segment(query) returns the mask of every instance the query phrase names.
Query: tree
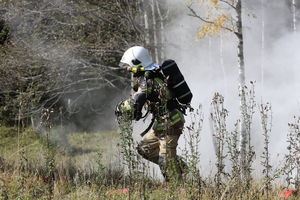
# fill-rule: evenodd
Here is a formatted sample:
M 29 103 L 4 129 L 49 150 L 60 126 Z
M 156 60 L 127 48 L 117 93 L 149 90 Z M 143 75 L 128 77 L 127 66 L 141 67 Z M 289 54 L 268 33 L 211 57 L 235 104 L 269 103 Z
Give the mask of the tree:
M 111 1 L 85 0 L 72 1 L 62 0 L 58 1 L 42 0 L 22 0 L 15 2 L 4 0 L 0 2 L 0 19 L 4 19 L 0 23 L 0 84 L 0 96 L 1 100 L 0 111 L 1 121 L 6 120 L 11 121 L 7 124 L 13 125 L 19 110 L 19 106 L 22 105 L 24 120 L 34 115 L 38 115 L 43 108 L 55 108 L 65 121 L 72 121 L 85 129 L 99 123 L 99 118 L 112 118 L 114 105 L 124 90 L 129 90 L 130 77 L 126 73 L 122 73 L 118 67 L 119 61 L 124 51 L 134 45 L 143 45 L 149 48 L 158 63 L 165 57 L 162 51 L 164 43 L 163 31 L 167 13 L 162 8 L 164 1 L 153 0 L 149 1 L 115 0 Z M 107 120 L 102 124 L 110 124 Z
M 158 63 L 161 63 L 165 58 L 164 49 L 166 41 L 164 34 L 165 34 L 165 24 L 167 23 L 168 15 L 168 11 L 169 10 L 165 9 L 166 5 L 166 1 L 152 0 L 148 1 L 144 0 L 140 0 L 140 16 L 141 14 L 140 24 L 142 25 L 141 32 L 143 39 L 143 45 L 151 51 L 153 59 Z
M 141 42 L 140 32 L 135 31 L 136 17 L 139 13 L 136 6 L 136 2 L 131 1 L 126 4 L 125 10 L 131 12 L 133 19 L 127 19 L 119 0 L 111 1 L 96 1 L 92 0 L 86 1 L 55 1 L 43 0 L 39 1 L 29 0 L 23 0 L 16 2 L 5 0 L 0 2 L 1 8 L 0 16 L 9 28 L 10 32 L 9 38 L 1 45 L 0 80 L 4 82 L 0 87 L 1 99 L 7 99 L 1 102 L 3 114 L 9 110 L 9 117 L 1 116 L 2 120 L 14 120 L 12 116 L 18 115 L 13 107 L 18 108 L 21 100 L 24 110 L 24 119 L 40 112 L 43 107 L 49 108 L 53 107 L 58 111 L 61 107 L 65 119 L 69 118 L 87 127 L 91 126 L 91 122 L 97 120 L 96 115 L 102 116 L 107 114 L 106 110 L 113 114 L 111 103 L 121 92 L 130 80 L 120 72 L 117 66 L 123 51 L 130 46 Z M 0 32 L 2 38 L 2 30 L 7 30 L 2 28 Z
M 226 30 L 232 33 L 234 33 L 237 39 L 237 46 L 238 54 L 237 52 L 239 75 L 239 86 L 240 108 L 240 119 L 241 117 L 240 126 L 241 137 L 240 156 L 241 174 L 243 180 L 246 176 L 247 166 L 246 166 L 248 137 L 250 137 L 250 123 L 247 110 L 245 90 L 246 85 L 245 82 L 246 77 L 245 76 L 244 48 L 243 34 L 242 4 L 242 0 L 203 0 L 200 2 L 210 8 L 208 16 L 201 16 L 194 10 L 193 5 L 193 0 L 187 6 L 190 12 L 190 16 L 195 17 L 202 21 L 204 24 L 199 32 L 199 37 L 201 38 L 207 35 L 215 34 L 221 31 Z M 228 13 L 234 12 L 235 16 L 234 18 Z

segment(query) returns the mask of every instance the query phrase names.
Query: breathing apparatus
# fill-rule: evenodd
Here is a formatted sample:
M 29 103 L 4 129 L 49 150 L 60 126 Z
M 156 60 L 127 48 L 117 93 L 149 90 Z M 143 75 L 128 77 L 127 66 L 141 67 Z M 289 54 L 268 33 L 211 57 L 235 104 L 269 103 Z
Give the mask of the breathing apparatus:
M 134 66 L 129 66 L 128 64 L 127 71 L 132 72 L 134 77 L 137 77 L 143 75 L 145 71 L 145 68 L 139 64 L 141 64 L 141 62 L 139 60 L 135 59 L 131 61 L 133 65 Z

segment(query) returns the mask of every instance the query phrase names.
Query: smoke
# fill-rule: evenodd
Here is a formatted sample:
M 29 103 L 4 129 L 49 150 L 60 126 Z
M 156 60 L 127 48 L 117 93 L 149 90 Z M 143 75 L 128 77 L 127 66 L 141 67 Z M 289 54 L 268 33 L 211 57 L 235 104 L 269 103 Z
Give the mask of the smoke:
M 288 131 L 288 127 L 287 123 L 291 121 L 294 115 L 299 115 L 299 104 L 300 94 L 298 94 L 300 82 L 298 78 L 300 71 L 299 66 L 300 60 L 297 51 L 300 41 L 300 33 L 292 33 L 292 15 L 290 9 L 290 5 L 283 1 L 278 1 L 264 0 L 262 5 L 262 0 L 255 0 L 251 1 L 244 1 L 243 7 L 245 57 L 246 76 L 247 82 L 252 81 L 256 81 L 256 99 L 258 104 L 262 102 L 271 102 L 273 111 L 273 123 L 270 146 L 272 157 L 272 164 L 278 166 L 278 162 L 285 152 L 286 146 L 286 135 Z M 229 116 L 228 120 L 229 130 L 233 130 L 233 125 L 239 117 L 238 76 L 237 51 L 237 42 L 235 37 L 232 33 L 222 32 L 222 42 L 220 35 L 197 40 L 196 35 L 203 22 L 198 19 L 188 16 L 189 12 L 183 1 L 177 0 L 168 0 L 168 7 L 171 13 L 176 12 L 173 16 L 172 23 L 167 28 L 166 33 L 168 40 L 167 57 L 175 60 L 181 68 L 186 80 L 190 86 L 194 96 L 192 104 L 195 108 L 199 104 L 203 104 L 204 118 L 204 128 L 201 134 L 201 166 L 206 172 L 211 165 L 209 162 L 214 160 L 214 153 L 208 121 L 210 102 L 215 92 L 220 92 L 225 98 L 225 105 L 229 112 Z M 255 110 L 252 132 L 252 140 L 256 150 L 256 158 L 259 158 L 263 145 L 262 131 L 260 125 L 260 118 L 258 109 Z M 183 146 L 183 136 L 180 141 L 180 146 Z M 264 34 L 264 46 L 262 44 L 262 34 Z M 222 59 L 223 57 L 224 69 L 222 67 Z M 264 33 L 262 29 L 264 21 Z M 222 43 L 223 48 L 219 49 Z
M 247 81 L 256 81 L 256 94 L 258 104 L 262 100 L 271 102 L 273 110 L 273 131 L 271 135 L 271 149 L 273 164 L 276 165 L 278 153 L 281 158 L 286 149 L 286 134 L 288 130 L 287 123 L 292 120 L 293 115 L 299 115 L 300 99 L 300 82 L 298 78 L 300 74 L 298 50 L 300 43 L 300 33 L 292 33 L 292 21 L 291 6 L 285 1 L 264 0 L 263 6 L 264 10 L 264 20 L 262 9 L 261 0 L 244 1 L 244 23 L 246 75 Z M 209 37 L 199 40 L 195 39 L 201 25 L 199 19 L 188 16 L 188 11 L 183 0 L 167 0 L 172 19 L 166 26 L 167 50 L 167 57 L 176 60 L 194 95 L 192 105 L 196 108 L 199 104 L 203 104 L 204 120 L 204 128 L 201 134 L 201 166 L 205 171 L 211 166 L 210 161 L 214 160 L 214 151 L 208 121 L 210 102 L 215 92 L 219 92 L 225 96 L 225 106 L 229 111 L 228 126 L 229 130 L 233 130 L 233 125 L 239 117 L 238 76 L 236 39 L 233 34 L 223 31 L 221 40 L 220 36 Z M 69 40 L 57 40 L 49 37 L 53 31 L 58 30 L 63 23 L 68 25 L 69 21 L 60 21 L 54 24 L 53 20 L 59 13 L 54 16 L 47 11 L 59 10 L 64 14 L 69 13 L 72 19 L 77 18 L 74 14 L 78 8 L 69 1 L 60 0 L 50 1 L 40 1 L 36 7 L 35 0 L 23 7 L 23 0 L 6 10 L 5 18 L 17 34 L 11 36 L 13 44 L 22 44 L 32 51 L 36 52 L 38 60 L 51 60 L 56 62 L 51 64 L 66 66 L 65 70 L 72 70 L 74 66 L 85 64 L 91 64 L 91 61 L 76 53 L 76 49 L 79 47 L 78 43 L 73 43 Z M 107 108 L 102 112 L 111 114 L 92 119 L 88 116 L 83 115 L 76 120 L 86 124 L 93 120 L 92 126 L 98 129 L 111 127 L 113 105 L 127 92 L 114 97 L 114 102 L 109 102 L 113 92 L 102 90 L 102 93 L 89 99 L 82 95 L 79 99 L 77 94 L 64 99 L 66 107 L 74 102 L 78 104 L 84 104 L 88 99 L 91 105 L 108 100 Z M 256 110 L 252 132 L 253 134 L 252 140 L 258 151 L 256 157 L 259 157 L 259 153 L 262 149 L 263 142 L 258 110 Z M 263 20 L 265 25 L 264 37 L 266 42 L 262 50 L 262 24 Z M 137 129 L 142 130 L 144 125 L 137 124 Z M 180 146 L 183 147 L 183 137 L 181 137 Z M 36 29 L 46 26 L 50 29 Z M 190 119 L 187 115 L 187 125 Z M 262 61 L 264 67 L 262 72 Z
M 87 2 L 59 0 L 52 1 L 46 0 L 35 1 L 33 0 L 23 0 L 15 3 L 6 3 L 4 7 L 5 11 L 4 17 L 6 21 L 12 29 L 10 39 L 16 48 L 16 52 L 23 55 L 24 59 L 20 59 L 20 65 L 29 66 L 44 66 L 49 70 L 47 79 L 51 79 L 50 83 L 56 84 L 52 89 L 62 88 L 62 86 L 67 86 L 63 89 L 65 93 L 59 96 L 59 103 L 63 107 L 64 123 L 68 123 L 66 127 L 71 127 L 72 132 L 76 126 L 78 131 L 91 131 L 115 128 L 114 117 L 114 106 L 124 95 L 126 89 L 122 91 L 115 89 L 108 89 L 103 80 L 108 76 L 112 76 L 102 65 L 99 60 L 100 54 L 95 51 L 91 54 L 92 48 L 88 42 L 90 28 L 95 26 L 91 20 L 91 16 L 99 13 L 97 5 L 91 5 Z M 98 80 L 94 81 L 93 77 L 88 75 L 92 73 L 96 73 Z M 17 57 L 15 51 L 13 56 Z M 96 29 L 95 34 L 99 34 Z

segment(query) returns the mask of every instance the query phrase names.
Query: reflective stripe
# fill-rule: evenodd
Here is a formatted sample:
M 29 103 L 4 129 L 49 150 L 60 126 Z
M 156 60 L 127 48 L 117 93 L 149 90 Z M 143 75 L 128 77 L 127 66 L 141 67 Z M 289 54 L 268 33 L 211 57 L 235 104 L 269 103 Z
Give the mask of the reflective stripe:
M 164 81 L 158 78 L 153 79 L 160 84 L 163 84 L 164 82 Z
M 181 116 L 178 114 L 177 114 L 173 116 L 172 115 L 171 120 L 177 120 L 179 118 L 180 120 Z
M 182 113 L 177 113 L 176 115 L 172 116 L 172 120 L 171 121 L 172 125 L 176 124 L 177 122 L 182 121 L 184 122 L 184 117 Z
M 183 98 L 188 95 L 191 94 L 191 91 L 188 92 L 183 95 L 177 98 L 179 99 Z
M 182 81 L 181 82 L 177 84 L 172 87 L 174 89 L 181 85 L 186 81 L 184 80 Z
M 169 116 L 169 120 L 168 121 L 159 123 L 158 121 L 155 122 L 153 126 L 153 130 L 161 131 L 162 130 L 167 130 L 167 128 L 176 124 L 181 121 L 185 122 L 183 114 L 178 110 L 176 110 L 178 109 L 174 110 L 173 115 Z
M 176 119 L 174 118 L 180 117 L 179 113 L 177 113 L 173 115 L 172 114 L 171 119 Z
M 148 86 L 144 88 L 141 88 L 141 91 L 147 93 L 147 95 L 151 93 L 152 89 L 152 87 L 150 86 Z
M 141 65 L 134 65 L 131 69 L 132 72 L 136 73 L 141 71 L 145 71 L 145 68 L 140 66 Z
M 175 62 L 173 61 L 162 69 L 164 69 L 164 70 L 172 66 L 172 64 L 173 66 Z
M 176 124 L 177 123 L 183 119 L 179 118 L 177 119 L 173 121 L 172 121 L 170 125 L 172 126 Z
M 165 123 L 161 123 L 159 124 L 158 122 L 154 122 L 156 123 L 153 125 L 153 130 L 162 130 L 166 129 Z

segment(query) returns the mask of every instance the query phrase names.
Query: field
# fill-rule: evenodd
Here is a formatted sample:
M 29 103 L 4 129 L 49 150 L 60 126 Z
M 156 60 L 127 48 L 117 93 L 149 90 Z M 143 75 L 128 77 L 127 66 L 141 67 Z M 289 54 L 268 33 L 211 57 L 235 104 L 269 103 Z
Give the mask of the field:
M 246 188 L 238 184 L 238 181 L 233 179 L 227 181 L 223 181 L 216 184 L 215 177 L 207 178 L 187 178 L 186 181 L 179 183 L 165 183 L 152 177 L 140 167 L 131 168 L 131 174 L 128 170 L 127 163 L 121 160 L 120 150 L 123 147 L 117 147 L 117 143 L 121 143 L 119 134 L 115 131 L 104 131 L 93 133 L 71 133 L 64 136 L 64 143 L 55 142 L 59 137 L 55 136 L 60 131 L 53 131 L 52 136 L 47 135 L 52 140 L 47 140 L 47 136 L 37 133 L 32 129 L 27 129 L 21 132 L 16 128 L 9 128 L 1 127 L 0 132 L 0 199 L 93 199 L 165 199 L 279 199 L 283 188 L 278 186 L 273 186 L 266 191 L 264 182 L 258 183 L 254 181 Z

